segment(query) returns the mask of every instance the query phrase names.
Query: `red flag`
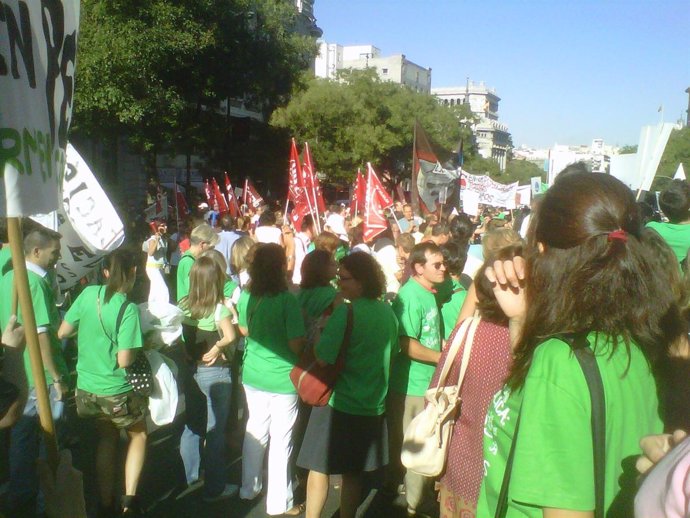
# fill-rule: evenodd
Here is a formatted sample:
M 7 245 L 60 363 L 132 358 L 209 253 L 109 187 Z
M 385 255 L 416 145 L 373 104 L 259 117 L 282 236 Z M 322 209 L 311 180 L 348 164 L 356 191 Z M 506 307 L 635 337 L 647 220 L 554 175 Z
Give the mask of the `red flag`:
M 364 178 L 360 170 L 358 169 L 353 191 L 350 209 L 352 217 L 356 216 L 359 211 L 363 209 L 365 200 L 366 192 L 366 183 Z
M 393 205 L 393 200 L 383 187 L 374 170 L 370 163 L 367 164 L 368 171 L 366 185 L 366 190 L 364 214 L 364 240 L 369 241 L 388 228 L 387 220 L 383 211 Z
M 204 190 L 207 202 L 208 205 L 210 209 L 217 210 L 216 205 L 217 205 L 214 194 L 209 184 L 209 180 L 205 180 Z
M 214 176 L 212 179 L 213 192 L 218 207 L 217 210 L 220 214 L 228 213 L 228 207 L 225 199 L 220 190 L 220 189 L 218 184 Z
M 225 185 L 227 198 L 227 202 L 230 215 L 234 218 L 240 215 L 239 205 L 233 189 L 229 178 L 227 172 L 225 172 Z
M 314 165 L 309 148 L 308 142 L 306 142 L 303 153 L 304 157 L 303 171 L 302 172 L 304 180 L 303 184 L 307 190 L 312 201 L 312 205 L 321 213 L 324 213 L 326 209 L 318 178 L 316 174 Z
M 244 200 L 246 204 L 251 206 L 255 210 L 259 207 L 264 204 L 264 200 L 258 193 L 254 187 L 249 179 L 245 179 L 245 187 L 243 195 Z
M 178 216 L 181 214 L 185 216 L 189 214 L 189 209 L 185 198 L 184 193 L 181 188 L 174 179 L 174 184 L 176 205 L 176 209 Z
M 312 212 L 312 205 L 305 187 L 303 172 L 300 167 L 299 157 L 294 139 L 293 137 L 291 145 L 289 164 L 288 191 L 288 199 L 293 203 L 294 207 L 291 216 L 294 226 L 299 230 L 301 226 L 301 221 L 304 216 Z

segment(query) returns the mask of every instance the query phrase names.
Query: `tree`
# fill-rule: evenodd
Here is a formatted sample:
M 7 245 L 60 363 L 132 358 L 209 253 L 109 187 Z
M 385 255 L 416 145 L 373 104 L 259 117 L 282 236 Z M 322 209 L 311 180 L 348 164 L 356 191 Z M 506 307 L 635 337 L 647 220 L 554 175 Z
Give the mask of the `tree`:
M 619 154 L 623 155 L 624 154 L 633 154 L 637 152 L 638 146 L 636 145 L 623 145 L 619 150 Z
M 682 129 L 672 131 L 657 170 L 657 176 L 663 176 L 672 178 L 675 174 L 680 163 L 682 163 L 686 175 L 690 174 L 690 127 L 686 127 Z
M 308 141 L 319 171 L 326 174 L 331 182 L 349 182 L 360 168 L 371 162 L 377 170 L 387 173 L 395 183 L 411 173 L 413 138 L 413 123 L 416 118 L 435 143 L 442 148 L 456 151 L 463 135 L 467 143 L 471 141 L 469 129 L 460 127 L 460 119 L 474 120 L 468 106 L 444 107 L 431 95 L 420 93 L 394 83 L 381 81 L 373 69 L 362 71 L 343 71 L 337 81 L 313 78 L 304 90 L 295 91 L 288 105 L 275 111 L 271 120 L 272 125 L 286 129 L 300 142 Z M 473 147 L 466 144 L 464 154 L 472 156 Z
M 264 0 L 83 0 L 81 4 L 81 22 L 73 129 L 79 135 L 102 139 L 126 136 L 136 149 L 151 155 L 158 151 L 210 154 L 228 142 L 218 142 L 218 136 L 227 134 L 229 118 L 215 109 L 223 99 L 246 96 L 267 113 L 283 102 L 316 52 L 315 41 L 292 31 L 297 10 L 290 3 Z
M 506 184 L 518 181 L 520 185 L 529 185 L 532 177 L 540 177 L 542 181 L 546 181 L 546 174 L 543 169 L 534 163 L 526 160 L 511 160 L 507 162 L 505 171 L 493 178 L 497 181 Z

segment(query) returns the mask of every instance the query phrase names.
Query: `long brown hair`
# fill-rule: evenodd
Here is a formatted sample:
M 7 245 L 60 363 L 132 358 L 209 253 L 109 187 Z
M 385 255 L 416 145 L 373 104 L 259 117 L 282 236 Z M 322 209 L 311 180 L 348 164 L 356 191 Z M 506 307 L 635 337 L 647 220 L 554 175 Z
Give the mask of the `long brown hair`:
M 534 350 L 544 340 L 559 333 L 597 331 L 611 338 L 613 351 L 622 344 L 629 350 L 633 342 L 639 347 L 649 362 L 653 364 L 685 330 L 678 306 L 657 262 L 640 240 L 641 223 L 634 197 L 625 185 L 609 174 L 575 173 L 559 179 L 547 192 L 537 213 L 527 259 L 526 286 L 527 311 L 521 336 L 515 350 L 515 359 L 508 382 L 513 389 L 522 386 L 532 361 Z M 543 246 L 543 252 L 537 252 L 537 242 Z M 620 229 L 624 234 L 609 234 Z
M 218 262 L 208 255 L 203 255 L 195 260 L 190 272 L 189 295 L 182 301 L 182 305 L 189 310 L 192 318 L 196 320 L 207 317 L 213 313 L 217 305 L 223 301 L 223 290 L 226 277 L 224 272 Z
M 123 247 L 116 250 L 108 255 L 105 262 L 104 269 L 108 271 L 104 300 L 107 304 L 115 293 L 120 292 L 128 293 L 133 287 L 136 274 L 136 270 L 139 254 L 126 247 Z

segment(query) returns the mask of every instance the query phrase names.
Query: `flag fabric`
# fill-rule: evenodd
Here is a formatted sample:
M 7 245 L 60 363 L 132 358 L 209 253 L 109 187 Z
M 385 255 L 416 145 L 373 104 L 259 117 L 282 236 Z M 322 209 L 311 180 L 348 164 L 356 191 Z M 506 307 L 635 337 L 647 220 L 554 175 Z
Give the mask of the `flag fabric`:
M 312 204 L 305 186 L 305 179 L 303 175 L 303 170 L 300 166 L 300 162 L 295 140 L 293 138 L 291 144 L 288 175 L 288 198 L 293 204 L 293 209 L 291 213 L 291 219 L 296 229 L 300 230 L 302 220 L 305 215 L 312 213 Z
M 236 197 L 229 178 L 227 172 L 225 172 L 225 185 L 227 197 L 228 210 L 232 218 L 238 217 L 240 213 L 239 204 Z
M 686 180 L 686 176 L 684 170 L 682 162 L 678 164 L 678 167 L 676 172 L 674 175 L 673 179 Z
M 255 188 L 249 179 L 245 179 L 245 187 L 243 197 L 245 204 L 251 206 L 255 210 L 265 203 L 264 202 L 263 198 L 259 195 Z
M 364 213 L 363 236 L 365 241 L 370 241 L 385 230 L 388 225 L 387 219 L 384 214 L 384 210 L 393 205 L 393 200 L 383 187 L 374 170 L 369 162 L 367 165 L 367 173 L 365 203 Z
M 190 213 L 185 197 L 184 193 L 181 187 L 177 184 L 176 179 L 174 179 L 175 201 L 176 205 L 176 209 L 178 216 L 181 215 L 185 216 Z
M 209 183 L 208 179 L 206 179 L 204 185 L 204 190 L 207 202 L 209 209 L 217 210 L 214 194 Z
M 366 195 L 366 182 L 364 177 L 359 169 L 358 169 L 353 190 L 352 198 L 351 203 L 350 210 L 353 217 L 357 215 L 359 211 L 363 209 Z
M 304 162 L 302 170 L 305 181 L 304 185 L 307 189 L 313 205 L 318 213 L 325 213 L 326 208 L 318 178 L 316 174 L 315 168 L 308 144 L 306 141 L 303 153 L 304 157 Z
M 220 188 L 214 176 L 212 179 L 212 184 L 214 197 L 218 207 L 217 209 L 220 214 L 228 213 L 229 212 L 227 203 L 225 199 L 220 190 Z
M 452 197 L 462 169 L 450 170 L 443 167 L 436 153 L 432 147 L 428 136 L 419 123 L 415 120 L 414 135 L 414 146 L 412 180 L 412 204 L 415 210 L 424 214 L 436 212 L 440 203 L 439 194 L 445 191 L 447 199 Z

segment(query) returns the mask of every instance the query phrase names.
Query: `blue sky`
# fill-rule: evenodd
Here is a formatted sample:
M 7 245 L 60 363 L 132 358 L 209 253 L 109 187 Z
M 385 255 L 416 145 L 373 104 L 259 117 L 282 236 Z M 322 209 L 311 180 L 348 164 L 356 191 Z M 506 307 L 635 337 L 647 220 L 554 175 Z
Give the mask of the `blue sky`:
M 664 121 L 674 122 L 685 115 L 689 99 L 684 90 L 690 86 L 690 4 L 689 0 L 577 1 L 516 0 L 471 2 L 458 0 L 316 0 L 314 7 L 317 24 L 324 31 L 323 40 L 344 45 L 373 44 L 385 55 L 404 53 L 413 63 L 432 68 L 432 87 L 464 85 L 467 77 L 493 87 L 500 98 L 499 119 L 509 126 L 515 144 L 542 147 L 558 144 L 590 144 L 593 138 L 603 138 L 608 145 L 637 144 L 641 125 L 659 123 L 658 107 L 663 104 Z

